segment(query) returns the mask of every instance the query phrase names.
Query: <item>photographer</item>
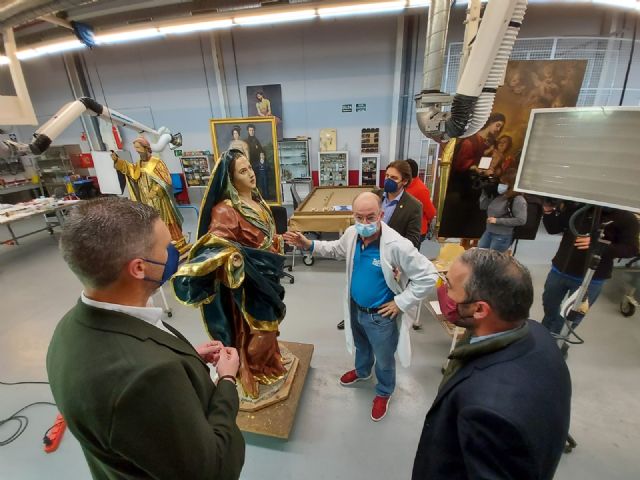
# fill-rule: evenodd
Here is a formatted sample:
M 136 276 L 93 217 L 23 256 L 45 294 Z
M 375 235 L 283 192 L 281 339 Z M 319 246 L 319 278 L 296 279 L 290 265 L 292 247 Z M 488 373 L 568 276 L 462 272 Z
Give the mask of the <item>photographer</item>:
M 569 228 L 569 220 L 581 205 L 570 203 L 561 203 L 556 206 L 546 202 L 543 206 L 543 223 L 548 233 L 553 234 L 564 232 L 561 243 L 552 261 L 552 266 L 545 283 L 543 295 L 544 316 L 542 324 L 553 333 L 560 334 L 565 320 L 560 313 L 561 304 L 566 295 L 570 295 L 580 287 L 588 266 L 590 248 L 597 240 L 597 231 L 593 231 L 587 236 L 575 236 Z M 587 291 L 589 305 L 593 306 L 600 293 L 605 280 L 611 277 L 614 258 L 627 258 L 637 256 L 639 247 L 638 243 L 639 227 L 637 218 L 630 212 L 608 208 L 602 208 L 601 223 L 606 224 L 604 231 L 604 239 L 612 243 L 602 249 L 601 254 L 602 258 Z M 593 208 L 577 219 L 575 224 L 578 232 L 589 232 L 592 222 Z M 573 329 L 581 322 L 581 316 L 573 323 Z
M 500 178 L 497 187 L 497 196 L 492 196 L 493 190 L 490 186 L 483 188 L 480 198 L 479 205 L 482 210 L 487 210 L 487 226 L 478 243 L 478 248 L 487 248 L 503 252 L 509 248 L 512 242 L 514 228 L 525 224 L 527 219 L 527 202 L 521 194 L 513 191 L 516 174 L 515 169 L 508 169 Z

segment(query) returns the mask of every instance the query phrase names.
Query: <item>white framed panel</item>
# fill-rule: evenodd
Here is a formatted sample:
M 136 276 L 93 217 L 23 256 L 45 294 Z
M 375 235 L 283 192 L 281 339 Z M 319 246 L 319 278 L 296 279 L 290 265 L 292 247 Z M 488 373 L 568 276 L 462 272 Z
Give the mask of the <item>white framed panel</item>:
M 640 107 L 577 107 L 579 108 L 532 109 L 516 180 L 515 189 L 522 192 L 633 211 L 640 212 L 640 167 L 637 138 L 640 127 Z

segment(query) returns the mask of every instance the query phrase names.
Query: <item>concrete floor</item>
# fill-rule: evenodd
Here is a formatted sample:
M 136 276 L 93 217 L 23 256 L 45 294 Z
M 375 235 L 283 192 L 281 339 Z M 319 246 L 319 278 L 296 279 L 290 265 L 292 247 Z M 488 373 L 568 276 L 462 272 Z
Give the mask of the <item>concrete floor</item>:
M 314 343 L 315 351 L 290 440 L 286 442 L 246 434 L 247 450 L 242 479 L 408 479 L 425 413 L 434 398 L 450 340 L 444 330 L 423 311 L 424 329 L 413 334 L 413 363 L 410 369 L 399 368 L 397 385 L 388 416 L 377 424 L 369 419 L 373 390 L 372 381 L 347 389 L 338 384 L 339 376 L 354 365 L 345 348 L 343 334 L 334 327 L 342 315 L 340 303 L 344 279 L 344 263 L 321 259 L 312 267 L 296 264 L 294 285 L 285 284 L 288 314 L 280 332 L 283 340 Z M 571 432 L 580 446 L 562 459 L 556 479 L 621 480 L 640 478 L 640 376 L 640 317 L 625 318 L 617 311 L 622 287 L 614 277 L 580 329 L 587 343 L 570 349 L 569 362 L 574 388 Z M 20 247 L 0 246 L 0 381 L 46 380 L 45 357 L 49 340 L 57 321 L 77 300 L 81 287 L 59 256 L 56 239 L 45 232 L 26 239 Z M 67 433 L 58 451 L 48 455 L 42 452 L 42 435 L 55 419 L 55 407 L 36 406 L 25 412 L 31 421 L 25 433 L 13 443 L 0 449 L 0 478 L 34 480 L 44 478 L 85 479 L 90 476 L 77 441 Z M 537 292 L 531 317 L 541 319 L 540 294 L 557 239 L 544 235 L 534 242 L 523 242 L 516 256 L 531 268 Z M 4 418 L 28 403 L 52 399 L 48 386 L 0 386 L 0 418 Z M 170 322 L 195 343 L 206 340 L 197 311 L 170 301 L 175 313 Z M 10 424 L 0 427 L 0 440 L 8 437 L 16 426 Z M 435 253 L 434 244 L 424 245 L 426 255 Z M 154 441 L 142 432 L 141 441 Z M 18 233 L 30 225 L 17 224 Z

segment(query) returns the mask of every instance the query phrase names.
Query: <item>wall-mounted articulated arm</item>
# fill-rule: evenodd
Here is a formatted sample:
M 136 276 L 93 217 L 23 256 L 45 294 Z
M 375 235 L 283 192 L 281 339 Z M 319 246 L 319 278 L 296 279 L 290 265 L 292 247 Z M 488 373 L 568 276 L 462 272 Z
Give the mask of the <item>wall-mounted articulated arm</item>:
M 89 97 L 83 97 L 65 105 L 50 119 L 34 133 L 32 142 L 28 144 L 6 141 L 0 143 L 0 158 L 13 158 L 20 155 L 29 154 L 39 154 L 44 153 L 55 139 L 85 112 L 95 116 L 99 116 L 116 125 L 129 128 L 139 133 L 147 133 L 153 137 L 150 141 L 152 150 L 156 152 L 164 150 L 169 145 L 171 149 L 182 145 L 181 133 L 173 134 L 164 126 L 156 130 L 104 106 Z

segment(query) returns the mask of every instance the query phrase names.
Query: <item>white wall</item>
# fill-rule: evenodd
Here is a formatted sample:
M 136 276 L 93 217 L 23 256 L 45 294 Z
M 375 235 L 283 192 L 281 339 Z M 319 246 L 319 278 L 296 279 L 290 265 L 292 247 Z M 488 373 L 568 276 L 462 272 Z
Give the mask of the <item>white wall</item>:
M 239 115 L 238 82 L 242 99 L 242 116 L 247 114 L 246 87 L 251 85 L 282 84 L 284 137 L 303 135 L 311 137 L 311 168 L 317 170 L 318 133 L 321 128 L 338 128 L 338 150 L 347 149 L 350 154 L 350 170 L 359 169 L 361 128 L 381 127 L 380 149 L 383 164 L 388 163 L 389 133 L 391 121 L 393 69 L 395 52 L 396 21 L 394 16 L 321 21 L 285 26 L 233 30 L 239 76 L 236 81 L 230 41 L 226 38 L 224 53 L 232 115 Z M 356 103 L 367 103 L 367 112 L 355 112 Z M 353 113 L 341 113 L 342 104 L 353 104 Z

